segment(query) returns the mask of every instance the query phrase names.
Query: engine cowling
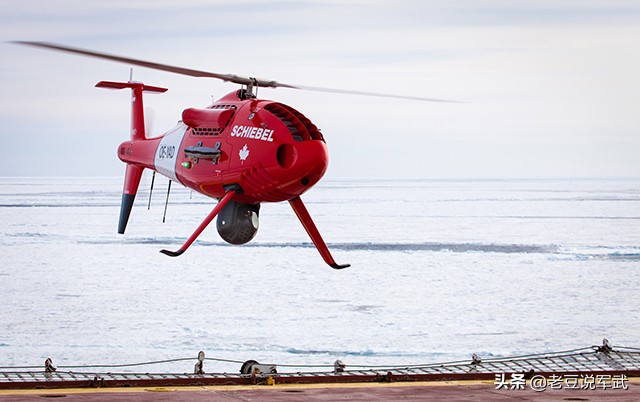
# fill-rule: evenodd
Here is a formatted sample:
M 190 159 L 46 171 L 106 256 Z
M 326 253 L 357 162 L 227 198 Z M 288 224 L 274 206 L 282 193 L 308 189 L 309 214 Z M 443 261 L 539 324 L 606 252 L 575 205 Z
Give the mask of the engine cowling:
M 231 244 L 238 245 L 245 244 L 254 238 L 257 232 L 259 225 L 259 212 L 260 204 L 245 204 L 236 202 L 232 200 L 219 212 L 217 219 L 217 230 L 222 239 Z

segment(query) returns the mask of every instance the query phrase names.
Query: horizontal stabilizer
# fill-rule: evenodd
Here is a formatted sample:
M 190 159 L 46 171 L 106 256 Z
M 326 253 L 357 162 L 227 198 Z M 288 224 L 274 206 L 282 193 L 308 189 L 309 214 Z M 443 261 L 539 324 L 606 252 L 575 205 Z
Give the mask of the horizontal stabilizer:
M 103 81 L 99 81 L 95 86 L 99 88 L 116 89 L 134 88 L 138 86 L 142 87 L 142 90 L 146 92 L 164 93 L 169 89 L 161 87 L 147 85 L 137 82 L 125 82 Z

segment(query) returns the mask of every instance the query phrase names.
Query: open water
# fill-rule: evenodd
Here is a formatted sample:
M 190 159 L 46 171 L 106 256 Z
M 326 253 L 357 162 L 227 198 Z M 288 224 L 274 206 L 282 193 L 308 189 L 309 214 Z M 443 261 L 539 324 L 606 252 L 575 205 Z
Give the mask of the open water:
M 558 351 L 599 344 L 605 336 L 615 345 L 640 346 L 640 180 L 363 180 L 323 181 L 302 197 L 338 263 L 352 263 L 352 267 L 338 272 L 325 266 L 288 204 L 262 204 L 259 234 L 248 246 L 230 246 L 220 240 L 213 223 L 184 255 L 174 259 L 158 253 L 161 248 L 177 249 L 216 203 L 173 184 L 165 224 L 162 220 L 167 181 L 157 178 L 149 212 L 147 206 L 150 178 L 144 178 L 125 236 L 116 234 L 122 178 L 0 178 L 0 366 L 40 366 L 48 356 L 58 365 L 117 364 L 193 356 L 193 362 L 175 362 L 143 371 L 190 372 L 200 349 L 210 358 L 296 365 L 332 364 L 338 358 L 348 365 L 406 365 L 470 359 L 472 352 L 487 357 Z M 206 361 L 205 371 L 237 372 L 238 363 Z

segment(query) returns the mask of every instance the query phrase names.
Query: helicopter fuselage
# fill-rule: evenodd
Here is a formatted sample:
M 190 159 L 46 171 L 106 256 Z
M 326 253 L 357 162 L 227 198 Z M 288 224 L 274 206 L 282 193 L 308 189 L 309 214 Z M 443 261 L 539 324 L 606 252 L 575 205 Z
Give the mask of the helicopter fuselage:
M 298 197 L 319 181 L 324 174 L 328 164 L 328 151 L 323 136 L 315 125 L 298 111 L 281 103 L 265 100 L 239 98 L 240 90 L 231 93 L 204 109 L 190 108 L 183 111 L 181 120 L 176 127 L 159 137 L 134 139 L 123 142 L 118 149 L 118 157 L 125 163 L 138 165 L 151 169 L 196 191 L 210 197 L 221 198 L 231 184 L 239 186 L 240 190 L 233 199 L 243 203 L 276 202 L 285 201 Z
M 113 89 L 131 88 L 132 94 L 132 116 L 131 139 L 120 144 L 117 156 L 127 164 L 118 229 L 122 235 L 125 231 L 144 169 L 150 169 L 206 196 L 218 199 L 218 203 L 178 251 L 160 250 L 164 254 L 175 257 L 183 254 L 217 215 L 217 232 L 229 244 L 244 244 L 252 240 L 257 233 L 260 203 L 288 201 L 292 208 L 326 263 L 336 269 L 347 268 L 348 264 L 336 264 L 300 197 L 306 191 L 319 181 L 327 169 L 328 153 L 324 138 L 316 126 L 300 112 L 284 104 L 243 95 L 247 92 L 242 89 L 231 93 L 204 109 L 188 108 L 183 111 L 182 118 L 173 129 L 156 138 L 146 138 L 142 98 L 143 92 L 165 92 L 164 88 L 148 86 L 138 82 L 118 82 L 102 81 L 96 86 Z

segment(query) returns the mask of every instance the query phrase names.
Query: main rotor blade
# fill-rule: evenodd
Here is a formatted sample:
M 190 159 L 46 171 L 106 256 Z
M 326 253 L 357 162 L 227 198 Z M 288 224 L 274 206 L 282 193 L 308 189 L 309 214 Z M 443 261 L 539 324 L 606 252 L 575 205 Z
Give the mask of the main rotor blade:
M 282 84 L 272 81 L 257 79 L 249 77 L 244 77 L 232 74 L 224 74 L 186 68 L 125 57 L 61 45 L 53 43 L 32 41 L 13 41 L 12 43 L 49 49 L 109 60 L 164 71 L 195 77 L 204 77 L 213 78 L 236 83 L 243 85 L 250 85 L 268 87 L 291 87 L 290 85 Z
M 449 100 L 433 98 L 428 98 L 406 95 L 401 95 L 380 93 L 363 91 L 350 90 L 330 88 L 298 85 L 292 85 L 291 87 L 296 89 L 319 92 L 353 95 L 388 98 L 401 99 L 419 101 L 435 102 L 458 103 L 466 103 L 461 101 Z
M 441 99 L 420 97 L 409 95 L 401 95 L 351 90 L 287 84 L 271 80 L 240 76 L 233 74 L 224 74 L 193 69 L 152 62 L 72 47 L 47 42 L 31 41 L 12 41 L 11 43 L 43 48 L 71 53 L 139 66 L 188 76 L 197 77 L 214 78 L 243 85 L 250 85 L 258 87 L 286 88 L 319 92 L 354 95 L 401 99 L 419 101 L 459 103 L 465 103 L 457 101 Z

